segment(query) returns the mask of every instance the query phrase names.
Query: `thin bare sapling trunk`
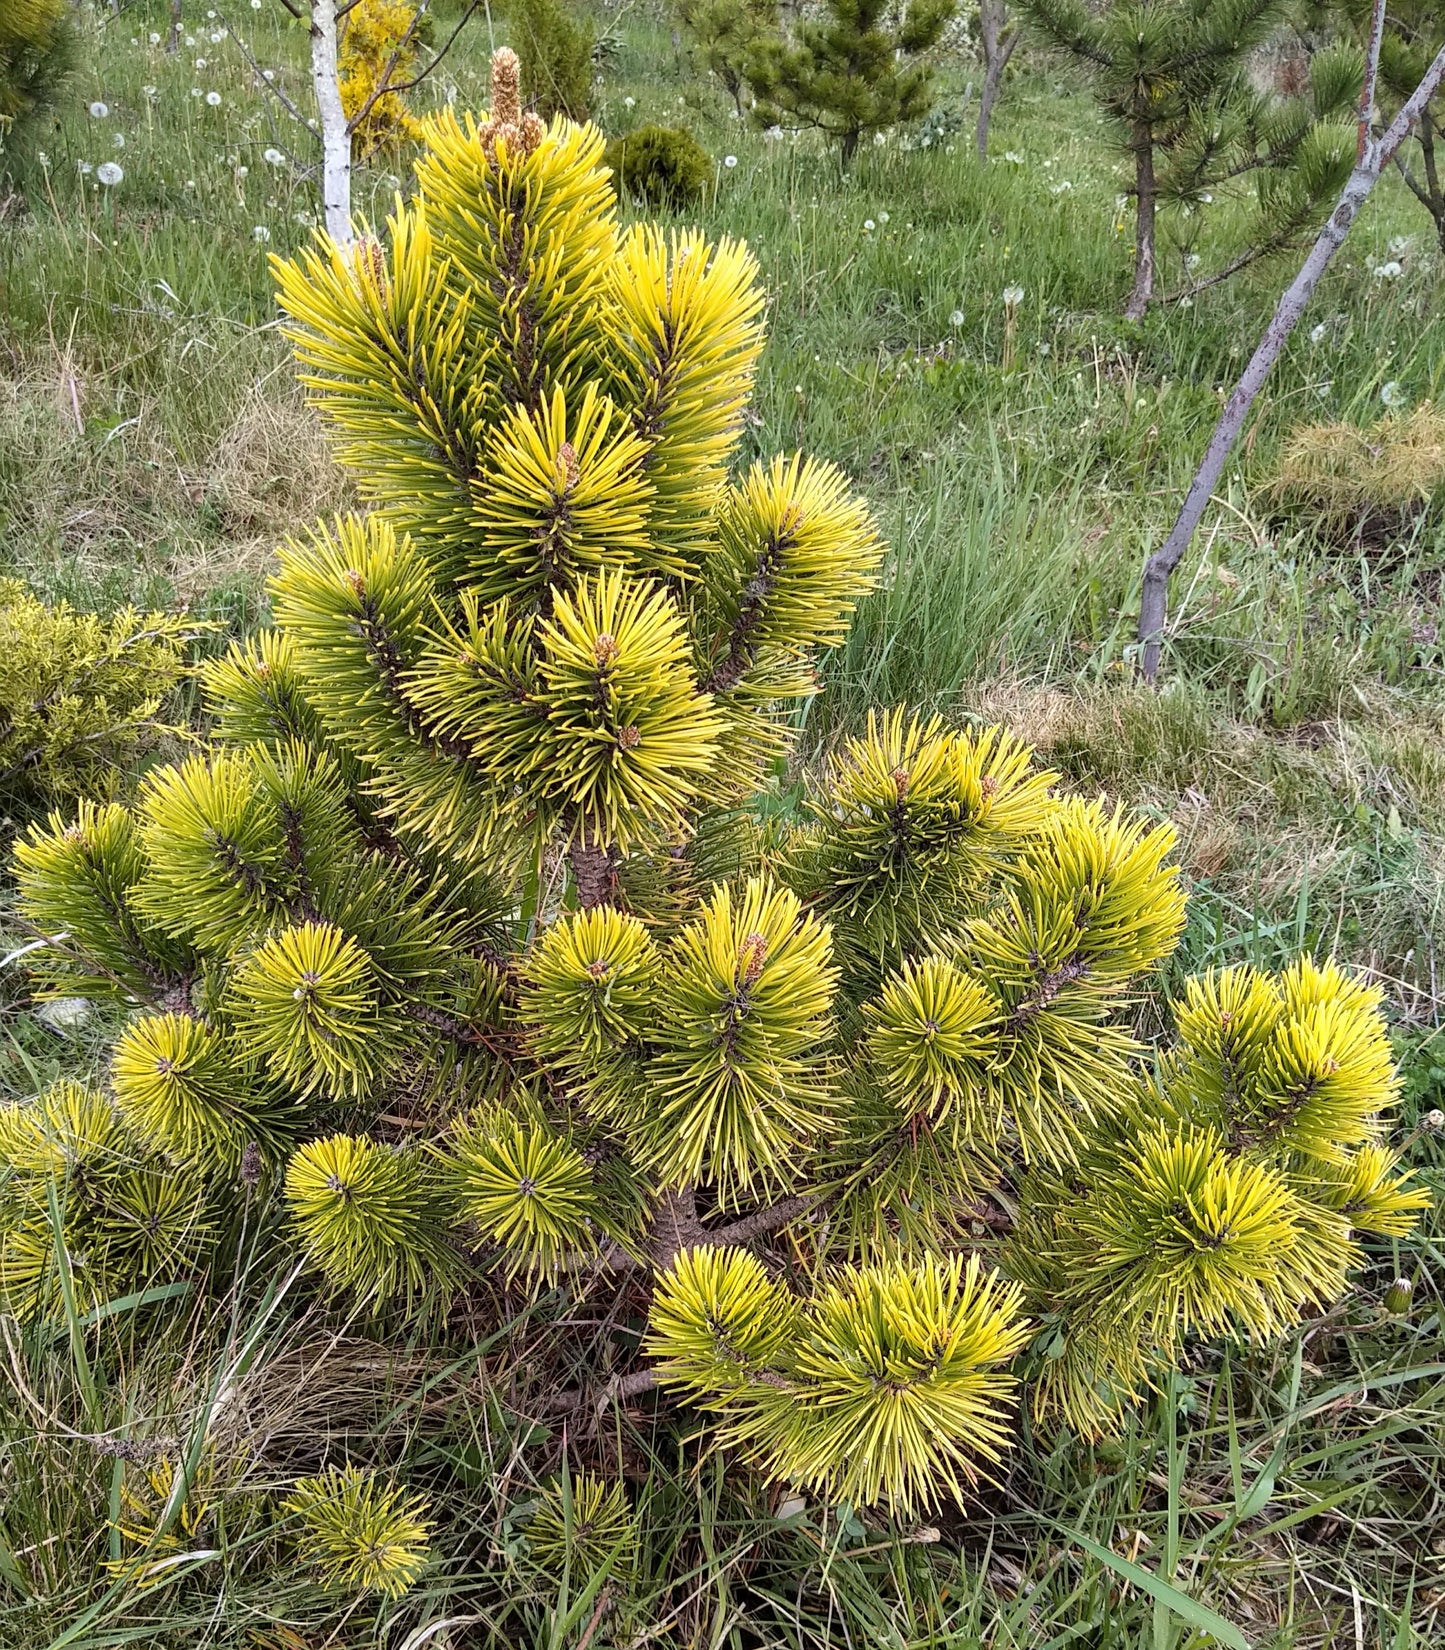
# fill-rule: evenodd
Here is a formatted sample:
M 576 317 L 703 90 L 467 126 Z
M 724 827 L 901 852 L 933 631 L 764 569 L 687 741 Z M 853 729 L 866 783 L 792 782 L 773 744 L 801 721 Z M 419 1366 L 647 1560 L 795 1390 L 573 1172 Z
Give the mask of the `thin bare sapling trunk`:
M 178 52 L 183 32 L 183 17 L 182 12 L 183 0 L 170 0 L 170 26 L 166 46 L 167 53 L 173 55 Z
M 1135 321 L 1142 318 L 1154 296 L 1156 267 L 1155 249 L 1157 192 L 1153 134 L 1147 123 L 1141 122 L 1135 126 L 1133 148 L 1135 153 L 1137 212 L 1135 270 L 1134 286 L 1124 316 Z
M 976 145 L 980 165 L 987 165 L 989 135 L 993 113 L 1001 90 L 1003 75 L 1021 37 L 1018 26 L 1009 22 L 1006 0 L 980 0 L 980 39 L 985 67 L 979 111 L 976 124 Z
M 1166 541 L 1144 564 L 1138 641 L 1142 644 L 1141 674 L 1152 683 L 1157 677 L 1167 616 L 1168 581 L 1191 542 L 1250 409 L 1324 273 L 1385 167 L 1389 165 L 1420 115 L 1445 80 L 1445 51 L 1443 47 L 1382 138 L 1371 140 L 1366 116 L 1359 160 L 1343 190 L 1338 203 L 1294 280 L 1281 298 L 1269 326 L 1239 380 L 1215 428 L 1204 457 Z M 1378 44 L 1368 65 L 1362 109 L 1372 108 Z M 1377 0 L 1377 11 L 1383 11 L 1385 0 Z
M 322 149 L 322 196 L 326 231 L 339 246 L 349 247 L 353 240 L 351 217 L 351 134 L 342 102 L 338 76 L 338 32 L 335 0 L 311 0 L 310 25 L 312 78 Z

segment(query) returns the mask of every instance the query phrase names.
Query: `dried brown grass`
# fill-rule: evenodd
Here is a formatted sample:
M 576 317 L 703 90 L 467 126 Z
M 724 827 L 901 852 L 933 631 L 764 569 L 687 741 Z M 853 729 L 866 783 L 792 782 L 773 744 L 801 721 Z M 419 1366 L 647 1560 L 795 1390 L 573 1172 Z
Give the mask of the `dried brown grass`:
M 1324 534 L 1334 536 L 1346 532 L 1368 537 L 1396 530 L 1420 514 L 1445 485 L 1445 416 L 1427 403 L 1406 414 L 1386 416 L 1367 428 L 1340 422 L 1313 423 L 1296 429 L 1286 438 L 1265 495 L 1288 512 L 1313 517 Z

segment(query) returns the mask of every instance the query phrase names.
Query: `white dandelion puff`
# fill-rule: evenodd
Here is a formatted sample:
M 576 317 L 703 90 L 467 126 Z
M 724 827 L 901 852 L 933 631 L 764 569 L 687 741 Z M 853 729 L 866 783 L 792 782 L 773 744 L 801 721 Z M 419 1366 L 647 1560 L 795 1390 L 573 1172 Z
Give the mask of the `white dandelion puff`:
M 961 327 L 964 324 L 965 318 L 964 312 L 960 309 L 955 309 L 951 314 L 949 318 L 951 326 L 955 328 Z
M 1392 380 L 1383 385 L 1380 392 L 1381 399 L 1385 406 L 1393 408 L 1403 405 L 1407 399 L 1403 386 L 1397 381 Z
M 725 168 L 730 169 L 734 168 L 738 164 L 736 155 L 729 154 L 724 157 L 723 164 Z
M 271 236 L 269 228 L 264 225 L 255 225 L 252 232 L 254 241 L 259 244 L 269 243 Z
M 212 107 L 216 107 L 220 105 L 222 101 L 222 97 L 219 91 L 212 90 L 206 94 L 205 102 Z
M 95 119 L 106 119 L 110 111 L 107 104 L 102 101 L 97 100 L 90 103 L 89 108 L 89 115 Z
M 123 168 L 115 162 L 107 161 L 98 167 L 95 174 L 98 182 L 107 187 L 112 187 L 121 183 L 124 176 Z
M 263 158 L 270 166 L 281 166 L 284 162 L 284 156 L 279 150 L 273 147 L 269 147 L 263 151 Z

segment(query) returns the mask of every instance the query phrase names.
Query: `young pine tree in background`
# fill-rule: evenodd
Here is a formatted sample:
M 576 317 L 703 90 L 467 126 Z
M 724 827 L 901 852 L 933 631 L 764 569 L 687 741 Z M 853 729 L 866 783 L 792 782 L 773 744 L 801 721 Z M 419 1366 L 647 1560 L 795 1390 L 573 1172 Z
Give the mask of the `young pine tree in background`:
M 1018 9 L 1043 40 L 1075 61 L 1132 163 L 1136 219 L 1135 276 L 1124 314 L 1138 320 L 1154 299 L 1160 282 L 1156 217 L 1161 206 L 1176 205 L 1192 212 L 1247 176 L 1256 183 L 1257 207 L 1242 237 L 1243 248 L 1214 279 L 1294 244 L 1313 230 L 1350 172 L 1355 152 L 1354 112 L 1361 81 L 1360 56 L 1349 48 L 1319 52 L 1311 61 L 1308 87 L 1296 97 L 1280 98 L 1254 89 L 1246 72 L 1248 56 L 1280 26 L 1288 0 L 1103 0 L 1018 0 Z
M 597 1373 L 622 1398 L 658 1385 L 716 1416 L 720 1437 L 762 1472 L 837 1499 L 915 1511 L 962 1492 L 1008 1447 L 1022 1379 L 1042 1424 L 1106 1430 L 1202 1335 L 1271 1336 L 1343 1288 L 1365 1233 L 1405 1231 L 1423 1196 L 1404 1182 L 1379 1121 L 1396 1091 L 1376 994 L 1327 966 L 1207 975 L 1187 995 L 1173 1052 L 1151 1061 L 1131 1034 L 1129 1007 L 1177 942 L 1185 914 L 1170 832 L 1061 795 L 1010 736 L 887 711 L 840 751 L 789 822 L 750 806 L 784 746 L 783 714 L 816 690 L 815 653 L 839 640 L 881 557 L 870 516 L 833 466 L 796 455 L 734 467 L 762 334 L 755 263 L 741 244 L 620 225 L 596 129 L 522 112 L 514 55 L 499 53 L 487 119 L 433 119 L 415 193 L 379 239 L 318 247 L 276 269 L 305 380 L 372 507 L 291 540 L 273 584 L 275 627 L 210 669 L 216 744 L 148 780 L 136 809 L 93 805 L 32 834 L 17 852 L 25 913 L 60 942 L 46 963 L 52 989 L 130 1003 L 105 1094 L 67 1086 L 0 1113 L 0 1288 L 13 1311 L 43 1313 L 63 1281 L 84 1310 L 164 1276 L 191 1276 L 237 1219 L 267 1199 L 324 1289 L 397 1318 L 447 1303 L 488 1273 L 539 1295 L 554 1286 L 651 1302 L 635 1364 Z M 367 1484 L 336 1481 L 297 1493 L 319 1564 L 340 1576 L 370 1562 L 359 1528 L 384 1531 L 395 1560 L 371 1584 L 401 1587 L 423 1558 L 426 1520 Z
M 747 66 L 766 40 L 777 33 L 779 21 L 779 0 L 677 0 L 677 14 L 693 43 L 693 58 L 698 68 L 714 75 L 730 96 L 739 119 L 745 114 L 744 93 L 748 86 Z
M 1437 0 L 1391 0 L 1386 9 L 1380 51 L 1376 101 L 1387 123 L 1424 78 L 1427 67 L 1445 43 L 1445 7 Z M 1430 216 L 1441 250 L 1445 253 L 1445 93 L 1425 105 L 1406 150 L 1396 154 L 1396 168 L 1417 200 Z M 1375 10 L 1371 0 L 1345 0 L 1345 13 L 1362 44 L 1367 43 Z
M 745 74 L 757 101 L 756 114 L 761 123 L 817 129 L 837 144 L 843 166 L 850 165 L 862 137 L 927 114 L 933 98 L 933 65 L 930 59 L 958 5 L 956 0 L 826 0 L 815 15 L 803 15 L 786 32 L 766 31 L 745 58 Z

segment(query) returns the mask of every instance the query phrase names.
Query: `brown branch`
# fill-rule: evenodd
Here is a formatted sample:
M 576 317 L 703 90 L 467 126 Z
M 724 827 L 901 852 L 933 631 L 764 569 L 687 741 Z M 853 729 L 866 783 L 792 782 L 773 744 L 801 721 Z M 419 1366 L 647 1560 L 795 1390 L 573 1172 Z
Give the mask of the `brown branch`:
M 1358 116 L 1357 153 L 1356 160 L 1357 167 L 1364 162 L 1368 145 L 1374 108 L 1375 95 L 1387 0 L 1375 0 L 1366 58 L 1366 64 Z
M 452 33 L 427 66 L 416 75 L 412 80 L 396 84 L 391 89 L 398 92 L 408 91 L 419 85 L 434 72 L 449 52 L 465 25 L 475 13 L 482 0 L 471 0 L 470 4 L 455 27 Z
M 624 1402 L 654 1389 L 658 1384 L 656 1370 L 649 1368 L 612 1378 L 604 1387 L 600 1397 L 594 1395 L 596 1389 L 572 1388 L 553 1394 L 541 1406 L 544 1413 L 555 1414 L 573 1412 L 590 1407 L 598 1417 L 615 1403 Z
M 392 86 L 391 77 L 403 53 L 414 37 L 427 11 L 428 0 L 422 0 L 403 34 L 397 42 L 381 74 L 359 110 L 347 123 L 348 136 L 355 133 L 381 98 L 390 92 L 401 88 Z M 338 10 L 338 22 L 344 14 Z M 359 0 L 352 0 L 353 6 Z
M 583 909 L 591 909 L 608 904 L 617 885 L 617 871 L 620 859 L 615 849 L 600 844 L 590 837 L 582 836 L 572 844 L 570 852 L 571 865 L 579 904 Z
M 743 1217 L 723 1227 L 704 1230 L 704 1240 L 712 1244 L 738 1246 L 774 1232 L 788 1225 L 814 1208 L 819 1201 L 819 1194 L 799 1194 L 781 1200 L 777 1203 Z

